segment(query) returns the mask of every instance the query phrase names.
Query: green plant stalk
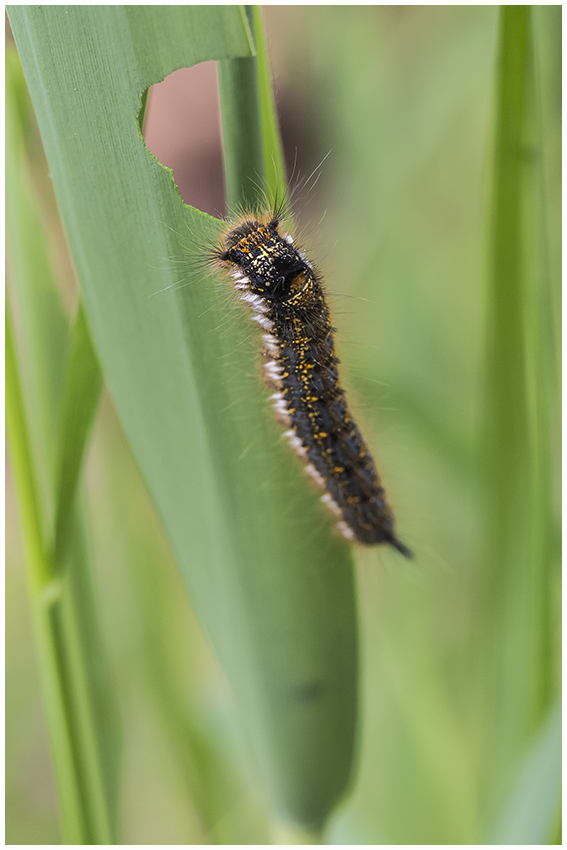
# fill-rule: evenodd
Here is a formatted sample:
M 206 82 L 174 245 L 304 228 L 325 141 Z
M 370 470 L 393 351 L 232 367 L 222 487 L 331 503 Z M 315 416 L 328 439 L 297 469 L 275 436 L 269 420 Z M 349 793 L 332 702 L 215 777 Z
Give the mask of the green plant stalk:
M 97 410 L 103 381 L 99 365 L 90 338 L 82 302 L 79 301 L 73 332 L 70 356 L 66 373 L 59 440 L 59 468 L 58 473 L 54 549 L 55 564 L 62 565 L 71 525 L 72 512 L 79 480 L 82 460 Z
M 528 7 L 504 6 L 501 13 L 501 39 L 494 176 L 493 214 L 490 263 L 492 332 L 489 371 L 490 381 L 488 391 L 490 407 L 491 446 L 498 473 L 494 478 L 499 491 L 494 495 L 507 526 L 500 528 L 499 540 L 507 540 L 506 531 L 513 517 L 514 500 L 511 496 L 518 486 L 513 474 L 517 470 L 521 446 L 525 437 L 524 349 L 522 311 L 523 274 L 520 238 L 522 213 L 526 100 L 527 88 Z
M 265 191 L 269 201 L 278 205 L 286 201 L 288 190 L 285 163 L 272 82 L 266 35 L 260 6 L 252 6 L 250 18 L 257 54 L 255 60 L 257 65 L 258 87 L 264 156 L 264 167 Z
M 506 693 L 513 687 L 516 672 L 505 664 L 504 652 L 510 632 L 507 622 L 513 611 L 511 575 L 522 562 L 522 555 L 513 545 L 519 512 L 524 513 L 518 497 L 521 492 L 528 448 L 524 378 L 524 351 L 522 301 L 523 281 L 520 248 L 524 127 L 526 103 L 526 76 L 528 25 L 528 7 L 510 6 L 500 8 L 500 51 L 497 74 L 497 103 L 489 264 L 489 314 L 492 325 L 489 329 L 486 402 L 487 416 L 485 459 L 487 495 L 484 502 L 489 510 L 487 541 L 489 549 L 485 557 L 479 603 L 482 615 L 482 646 L 481 663 L 486 675 L 484 712 L 488 726 L 487 756 L 496 766 L 510 756 L 514 748 L 510 742 L 511 723 L 505 728 Z M 493 641 L 498 648 L 496 655 L 489 655 L 489 646 Z
M 169 644 L 168 626 L 171 619 L 171 602 L 164 587 L 156 587 L 153 571 L 148 575 L 148 548 L 139 554 L 134 566 L 136 571 L 134 592 L 139 593 L 139 607 L 141 619 L 142 651 L 152 687 L 155 703 L 178 757 L 187 793 L 197 807 L 202 825 L 208 841 L 217 844 L 229 843 L 222 827 L 223 816 L 230 807 L 242 805 L 242 790 L 225 754 L 220 752 L 216 741 L 207 734 L 188 694 L 179 685 L 179 677 L 173 676 L 175 663 Z M 151 565 L 157 571 L 162 564 Z
M 247 6 L 246 11 L 256 46 L 256 55 L 249 58 L 224 60 L 218 63 L 218 74 L 227 206 L 229 211 L 262 208 L 262 203 L 284 202 L 287 194 L 285 166 L 273 91 L 265 34 L 260 8 L 256 6 Z M 323 825 L 318 828 L 281 827 L 284 838 L 280 841 L 280 829 L 276 828 L 275 843 L 323 843 Z
M 99 813 L 95 821 L 90 817 L 88 801 L 85 797 L 85 777 L 81 775 L 81 743 L 75 721 L 66 658 L 68 651 L 63 635 L 65 627 L 61 604 L 63 591 L 61 582 L 55 577 L 52 562 L 41 539 L 39 506 L 30 455 L 27 426 L 24 415 L 9 312 L 6 312 L 6 383 L 7 429 L 15 481 L 21 512 L 28 567 L 28 579 L 36 637 L 40 661 L 40 668 L 65 838 L 67 843 L 111 843 L 112 837 L 105 814 Z
M 226 195 L 229 214 L 235 217 L 240 209 L 256 209 L 261 201 L 262 194 L 265 190 L 265 165 L 257 55 L 251 57 L 222 60 L 218 62 L 218 80 L 220 103 Z M 250 28 L 254 26 L 251 7 L 246 7 L 246 17 Z
M 555 637 L 559 623 L 553 605 L 554 588 L 560 580 L 561 558 L 558 513 L 553 496 L 556 474 L 551 460 L 559 445 L 558 426 L 561 420 L 558 405 L 561 394 L 559 377 L 561 368 L 554 331 L 554 304 L 560 301 L 560 287 L 553 274 L 555 263 L 552 259 L 553 249 L 550 243 L 550 231 L 560 218 L 560 207 L 546 201 L 545 171 L 546 161 L 546 131 L 543 127 L 546 88 L 549 81 L 542 79 L 542 66 L 546 60 L 537 37 L 537 10 L 533 8 L 530 31 L 527 124 L 527 147 L 533 154 L 525 177 L 526 195 L 523 211 L 522 243 L 524 247 L 527 279 L 524 314 L 526 358 L 526 391 L 528 402 L 528 433 L 530 442 L 531 542 L 531 559 L 534 566 L 533 601 L 539 628 L 539 640 L 535 648 L 540 673 L 534 709 L 543 721 L 557 695 L 560 677 L 560 661 L 556 654 Z M 540 13 L 554 13 L 554 7 L 546 7 Z
M 489 837 L 489 844 L 544 845 L 556 843 L 557 830 L 561 820 L 562 776 L 561 739 L 562 735 L 561 700 L 557 699 L 550 709 L 534 739 L 515 768 L 515 776 L 510 788 L 509 795 L 500 813 L 499 818 Z
M 112 837 L 111 821 L 116 798 L 117 739 L 114 708 L 89 575 L 87 550 L 82 541 L 82 519 L 75 506 L 81 463 L 96 410 L 102 380 L 80 307 L 72 334 L 60 306 L 58 294 L 49 265 L 43 222 L 29 175 L 32 166 L 27 149 L 31 108 L 17 54 L 13 50 L 8 57 L 9 149 L 11 184 L 7 199 L 10 223 L 10 307 L 7 312 L 7 373 L 10 446 L 22 520 L 28 567 L 28 581 L 42 684 L 65 837 L 73 843 L 107 843 Z M 12 331 L 12 308 L 20 323 L 17 353 Z M 31 423 L 35 434 L 35 452 L 30 445 Z M 58 544 L 54 552 L 54 528 L 58 528 Z M 72 336 L 72 350 L 67 353 L 67 340 Z M 27 405 L 21 396 L 25 388 Z
M 54 577 L 52 564 L 43 546 L 39 502 L 31 455 L 28 433 L 15 354 L 10 314 L 8 304 L 6 310 L 6 423 L 15 482 L 19 501 L 29 569 L 29 584 L 33 594 L 41 593 L 49 586 Z
M 63 378 L 68 351 L 69 324 L 64 314 L 51 272 L 48 256 L 48 245 L 39 204 L 33 187 L 32 164 L 28 150 L 31 136 L 32 112 L 19 58 L 12 45 L 6 52 L 6 174 L 7 246 L 10 287 L 10 306 L 13 311 L 15 339 L 23 375 L 22 396 L 24 411 L 29 430 L 28 434 L 32 465 L 35 471 L 37 494 L 42 504 L 42 536 L 48 536 L 54 515 L 53 497 L 59 417 Z
M 256 56 L 218 61 L 218 77 L 227 204 L 229 214 L 234 214 L 243 209 L 255 209 L 286 202 L 287 186 L 285 166 L 273 91 L 266 39 L 260 7 L 249 5 L 246 9 L 247 20 L 251 29 L 256 47 Z
M 58 662 L 61 668 L 69 721 L 77 763 L 77 782 L 85 813 L 87 842 L 95 844 L 116 843 L 116 821 L 118 798 L 118 771 L 120 748 L 116 703 L 105 650 L 97 617 L 96 599 L 88 559 L 88 550 L 84 540 L 79 516 L 74 515 L 69 523 L 70 529 L 65 555 L 59 569 L 63 577 L 61 584 L 61 604 L 52 609 L 53 626 L 57 637 Z
M 76 515 L 67 519 L 65 554 L 60 552 L 57 558 L 43 554 L 44 574 L 50 569 L 52 577 L 45 581 L 34 580 L 34 567 L 37 536 L 33 531 L 38 522 L 23 522 L 27 529 L 24 534 L 31 574 L 29 584 L 42 684 L 61 810 L 64 835 L 70 843 L 110 843 L 113 835 L 112 825 L 116 796 L 111 794 L 111 788 L 116 788 L 115 768 L 118 752 L 114 706 L 109 687 L 104 648 L 101 643 L 84 547 L 79 544 L 80 522 Z M 31 500 L 25 493 L 25 488 L 19 488 L 21 512 L 29 517 Z M 9 425 L 9 436 L 13 457 L 22 452 L 14 435 L 16 426 Z M 20 434 L 25 434 L 25 428 L 20 421 L 17 426 Z M 12 397 L 13 380 L 10 376 L 9 384 Z M 16 482 L 20 477 L 14 462 Z
M 488 341 L 485 449 L 487 551 L 484 558 L 479 595 L 480 661 L 483 669 L 484 711 L 487 728 L 487 768 L 491 778 L 484 790 L 497 788 L 519 748 L 524 746 L 543 718 L 549 693 L 545 636 L 549 628 L 548 588 L 549 582 L 549 514 L 541 509 L 542 494 L 549 485 L 546 457 L 547 436 L 538 426 L 539 413 L 533 387 L 547 378 L 543 373 L 533 374 L 539 312 L 533 300 L 541 281 L 530 254 L 534 236 L 531 210 L 535 157 L 527 155 L 532 137 L 528 99 L 533 68 L 531 57 L 531 15 L 529 6 L 502 6 L 501 11 L 494 177 L 489 263 L 489 314 L 491 318 Z

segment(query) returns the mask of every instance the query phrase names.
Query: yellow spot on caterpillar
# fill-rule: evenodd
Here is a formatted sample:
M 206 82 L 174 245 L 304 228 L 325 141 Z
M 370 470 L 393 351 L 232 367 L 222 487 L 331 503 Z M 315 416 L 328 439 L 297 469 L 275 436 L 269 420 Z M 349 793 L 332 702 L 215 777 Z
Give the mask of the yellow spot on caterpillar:
M 386 502 L 380 480 L 363 438 L 348 409 L 344 393 L 338 381 L 338 361 L 334 348 L 334 332 L 321 279 L 303 253 L 298 250 L 293 239 L 281 233 L 278 214 L 271 212 L 260 219 L 248 214 L 226 229 L 213 261 L 238 279 L 237 287 L 248 291 L 250 304 L 262 312 L 262 325 L 270 330 L 270 337 L 264 337 L 263 353 L 273 361 L 265 372 L 265 381 L 277 379 L 279 390 L 274 406 L 277 417 L 288 424 L 290 443 L 298 453 L 307 458 L 310 476 L 327 489 L 324 500 L 339 518 L 338 528 L 347 539 L 370 545 L 388 542 L 408 557 L 411 553 L 395 536 L 393 515 Z

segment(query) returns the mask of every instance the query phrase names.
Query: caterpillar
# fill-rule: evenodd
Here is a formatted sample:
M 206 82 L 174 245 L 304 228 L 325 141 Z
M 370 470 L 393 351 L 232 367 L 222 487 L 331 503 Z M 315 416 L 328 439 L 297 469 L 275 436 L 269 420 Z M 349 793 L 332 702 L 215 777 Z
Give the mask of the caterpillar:
M 212 263 L 230 276 L 243 301 L 253 310 L 252 317 L 262 329 L 265 381 L 274 391 L 271 397 L 276 417 L 286 428 L 284 435 L 305 464 L 305 470 L 325 493 L 321 498 L 336 517 L 338 531 L 349 541 L 369 545 L 389 543 L 408 558 L 413 554 L 394 534 L 394 519 L 372 457 L 348 406 L 338 375 L 339 361 L 335 352 L 334 333 L 322 279 L 293 238 L 282 230 L 280 215 L 275 211 L 263 216 L 246 215 L 227 228 L 211 258 Z

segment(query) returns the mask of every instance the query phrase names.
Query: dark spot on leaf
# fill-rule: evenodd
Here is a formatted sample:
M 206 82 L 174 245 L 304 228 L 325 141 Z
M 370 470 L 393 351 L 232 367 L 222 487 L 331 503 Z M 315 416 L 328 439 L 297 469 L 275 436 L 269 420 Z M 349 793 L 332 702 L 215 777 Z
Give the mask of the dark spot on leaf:
M 296 701 L 307 703 L 321 699 L 325 688 L 324 682 L 313 680 L 298 685 L 292 690 Z

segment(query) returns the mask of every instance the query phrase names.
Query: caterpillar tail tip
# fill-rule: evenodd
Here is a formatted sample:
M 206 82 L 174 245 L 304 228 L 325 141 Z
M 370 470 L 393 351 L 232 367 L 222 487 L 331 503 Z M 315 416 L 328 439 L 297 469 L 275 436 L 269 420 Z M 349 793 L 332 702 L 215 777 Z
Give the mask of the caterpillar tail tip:
M 413 552 L 406 546 L 400 541 L 396 538 L 392 536 L 388 541 L 389 543 L 408 559 L 413 560 L 415 556 Z

